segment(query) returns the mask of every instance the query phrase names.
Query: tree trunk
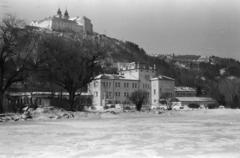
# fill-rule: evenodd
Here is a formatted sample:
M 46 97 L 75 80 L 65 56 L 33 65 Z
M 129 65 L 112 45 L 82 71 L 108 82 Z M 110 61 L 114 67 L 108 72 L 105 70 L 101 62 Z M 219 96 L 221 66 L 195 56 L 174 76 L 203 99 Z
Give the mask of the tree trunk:
M 3 102 L 3 95 L 4 94 L 0 93 L 0 114 L 3 113 L 4 113 L 3 104 L 4 100 Z
M 137 104 L 136 106 L 136 110 L 139 111 L 141 111 L 142 105 L 143 104 Z
M 70 112 L 71 111 L 75 110 L 73 108 L 75 96 L 75 91 L 73 90 L 69 92 L 69 100 L 70 104 L 69 107 Z

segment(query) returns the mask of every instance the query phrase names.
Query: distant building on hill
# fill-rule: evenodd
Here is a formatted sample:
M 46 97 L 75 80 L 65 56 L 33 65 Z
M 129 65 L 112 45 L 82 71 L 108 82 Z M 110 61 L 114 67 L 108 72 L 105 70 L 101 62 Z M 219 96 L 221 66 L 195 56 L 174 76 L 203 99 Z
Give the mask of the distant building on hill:
M 31 26 L 37 27 L 53 31 L 66 32 L 71 32 L 89 34 L 93 34 L 93 26 L 91 22 L 91 20 L 84 16 L 82 17 L 76 17 L 70 18 L 67 9 L 64 14 L 63 16 L 59 7 L 57 14 L 52 17 L 46 18 L 42 20 L 36 21 L 32 21 L 30 25 Z
M 202 62 L 209 63 L 210 62 L 210 58 L 206 56 L 202 56 L 196 61 L 198 62 Z

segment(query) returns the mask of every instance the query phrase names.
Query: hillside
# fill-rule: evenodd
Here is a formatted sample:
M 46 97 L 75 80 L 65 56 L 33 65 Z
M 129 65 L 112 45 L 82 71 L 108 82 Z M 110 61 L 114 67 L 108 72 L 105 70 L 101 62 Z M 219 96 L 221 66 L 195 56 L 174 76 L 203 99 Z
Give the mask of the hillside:
M 108 67 L 104 70 L 106 74 L 107 73 L 116 73 L 117 69 L 115 67 L 117 62 L 143 62 L 151 66 L 155 64 L 157 69 L 157 74 L 165 75 L 174 78 L 176 86 L 188 86 L 197 88 L 203 91 L 199 95 L 209 96 L 217 99 L 225 92 L 220 92 L 220 88 L 219 88 L 221 81 L 229 78 L 234 79 L 234 78 L 238 79 L 240 76 L 240 62 L 234 59 L 226 58 L 222 58 L 215 56 L 211 56 L 206 60 L 204 59 L 199 61 L 200 55 L 174 55 L 171 59 L 167 54 L 168 58 L 163 58 L 163 55 L 159 56 L 151 56 L 146 53 L 144 49 L 132 42 L 119 40 L 107 37 L 105 37 L 106 41 L 112 49 L 108 54 Z M 233 96 L 231 100 L 233 100 Z
M 105 37 L 107 42 L 111 46 L 111 50 L 109 53 L 109 62 L 114 66 L 116 62 L 143 62 L 147 64 L 147 65 L 151 65 L 156 64 L 157 69 L 160 74 L 175 78 L 177 85 L 188 86 L 195 86 L 190 82 L 185 82 L 185 75 L 193 81 L 197 78 L 202 77 L 209 81 L 230 76 L 240 77 L 240 62 L 234 59 L 226 58 L 222 58 L 215 56 L 209 56 L 209 62 L 195 62 L 201 56 L 197 55 L 174 55 L 172 59 L 168 59 L 168 60 L 158 57 L 151 56 L 146 53 L 144 49 L 132 42 L 126 41 L 126 42 L 119 40 L 107 37 Z M 191 77 L 194 76 L 194 79 Z

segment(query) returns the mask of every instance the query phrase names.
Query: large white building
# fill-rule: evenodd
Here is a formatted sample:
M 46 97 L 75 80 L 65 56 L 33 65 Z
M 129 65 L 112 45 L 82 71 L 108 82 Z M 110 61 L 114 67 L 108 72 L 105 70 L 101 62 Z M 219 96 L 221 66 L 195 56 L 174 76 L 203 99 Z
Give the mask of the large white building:
M 59 7 L 57 14 L 52 17 L 46 18 L 42 20 L 36 21 L 32 21 L 30 25 L 31 26 L 47 29 L 53 31 L 67 32 L 82 33 L 89 34 L 93 34 L 93 26 L 91 22 L 91 20 L 84 16 L 82 17 L 76 17 L 70 18 L 67 9 L 64 14 L 63 16 Z
M 119 75 L 107 74 L 103 74 L 96 76 L 94 80 L 88 85 L 88 93 L 92 94 L 93 98 L 92 102 L 93 106 L 104 106 L 107 104 L 115 104 L 119 103 L 124 104 L 133 104 L 128 100 L 128 96 L 133 92 L 138 89 L 143 89 L 149 92 L 149 99 L 148 104 L 158 104 L 161 96 L 168 97 L 174 97 L 175 92 L 174 91 L 175 83 L 174 79 L 168 77 L 162 76 L 156 76 L 156 70 L 155 66 L 153 67 L 148 67 L 143 63 L 138 63 L 133 62 L 133 63 L 118 63 L 119 71 Z

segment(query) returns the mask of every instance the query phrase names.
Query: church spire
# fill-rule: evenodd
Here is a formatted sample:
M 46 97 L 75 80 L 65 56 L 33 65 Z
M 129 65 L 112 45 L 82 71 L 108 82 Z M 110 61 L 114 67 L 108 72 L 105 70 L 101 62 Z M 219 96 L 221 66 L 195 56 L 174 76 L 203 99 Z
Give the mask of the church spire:
M 57 15 L 60 19 L 62 16 L 62 14 L 59 6 L 57 13 Z
M 66 10 L 64 14 L 64 18 L 67 19 L 69 19 L 69 15 L 66 7 Z

